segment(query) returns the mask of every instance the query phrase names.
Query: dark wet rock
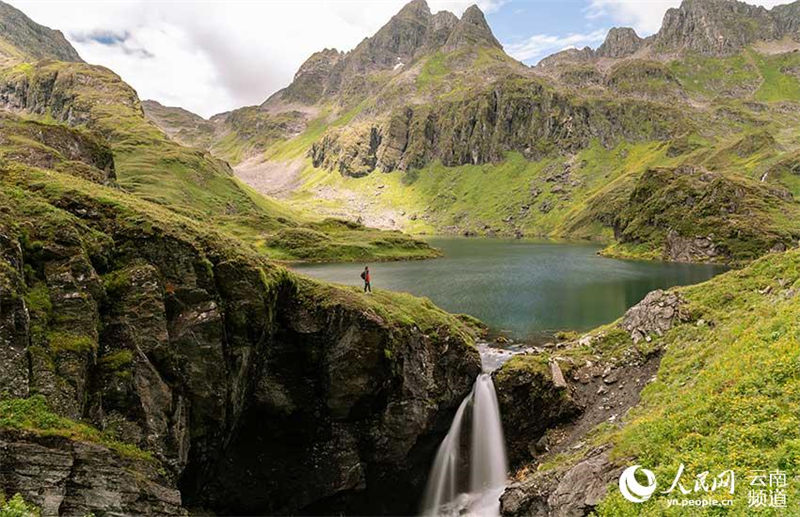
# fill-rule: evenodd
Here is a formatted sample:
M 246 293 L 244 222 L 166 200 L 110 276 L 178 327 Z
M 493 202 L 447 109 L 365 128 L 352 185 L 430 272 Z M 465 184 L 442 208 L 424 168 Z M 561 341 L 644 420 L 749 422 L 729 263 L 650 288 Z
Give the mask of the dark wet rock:
M 396 313 L 410 309 L 390 301 L 373 306 L 358 295 L 297 277 L 227 243 L 155 220 L 124 219 L 111 207 L 69 192 L 55 193 L 46 208 L 58 217 L 40 217 L 36 226 L 25 222 L 30 207 L 9 207 L 20 212 L 17 221 L 0 212 L 0 372 L 6 396 L 24 397 L 34 391 L 45 396 L 51 411 L 88 424 L 152 454 L 162 473 L 156 489 L 122 462 L 98 451 L 97 464 L 69 457 L 85 446 L 63 438 L 71 470 L 82 487 L 67 514 L 104 507 L 128 514 L 167 514 L 165 503 L 149 490 L 182 493 L 184 505 L 202 506 L 221 513 L 412 513 L 422 490 L 431 461 L 457 407 L 481 369 L 469 326 L 425 304 L 425 324 L 408 322 Z M 15 473 L 35 469 L 43 479 L 61 479 L 60 466 L 47 470 L 49 451 L 33 448 L 42 454 L 15 455 Z M 6 477 L 0 489 L 38 501 L 41 485 Z M 32 446 L 39 439 L 25 435 L 14 439 Z

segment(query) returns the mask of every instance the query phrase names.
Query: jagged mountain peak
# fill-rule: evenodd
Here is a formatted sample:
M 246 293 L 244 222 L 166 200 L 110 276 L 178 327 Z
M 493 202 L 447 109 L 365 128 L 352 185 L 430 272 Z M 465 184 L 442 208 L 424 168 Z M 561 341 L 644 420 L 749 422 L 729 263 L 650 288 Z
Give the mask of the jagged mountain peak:
M 326 48 L 311 55 L 299 68 L 295 75 L 291 84 L 284 91 L 284 96 L 286 100 L 312 104 L 318 100 L 324 93 L 327 81 L 330 76 L 345 54 L 333 48 Z
M 445 49 L 450 51 L 464 46 L 487 46 L 501 48 L 503 47 L 494 36 L 485 18 L 484 14 L 477 5 L 474 4 L 466 9 L 447 41 Z
M 634 53 L 641 48 L 644 40 L 637 35 L 634 29 L 627 27 L 615 27 L 610 29 L 603 43 L 596 51 L 596 55 L 600 57 L 606 57 L 619 58 L 628 56 Z
M 405 4 L 401 10 L 394 16 L 413 15 L 430 15 L 431 13 L 429 6 L 425 0 L 413 0 Z
M 438 51 L 450 52 L 467 47 L 488 47 L 502 49 L 501 45 L 494 36 L 481 10 L 475 4 L 466 9 L 461 18 L 448 11 L 442 11 L 432 14 L 426 0 L 413 0 L 405 5 L 372 36 L 364 39 L 351 52 L 343 53 L 331 48 L 316 52 L 303 63 L 296 73 L 292 84 L 269 99 L 267 103 L 283 100 L 308 104 L 314 104 L 324 97 L 345 92 L 349 95 L 362 95 L 366 86 L 364 79 L 365 74 L 382 71 L 401 71 L 409 68 L 411 64 L 422 57 Z
M 25 60 L 54 59 L 62 61 L 81 62 L 83 61 L 77 52 L 66 39 L 60 31 L 54 30 L 38 24 L 28 17 L 22 12 L 10 5 L 0 1 L 0 55 L 8 58 Z

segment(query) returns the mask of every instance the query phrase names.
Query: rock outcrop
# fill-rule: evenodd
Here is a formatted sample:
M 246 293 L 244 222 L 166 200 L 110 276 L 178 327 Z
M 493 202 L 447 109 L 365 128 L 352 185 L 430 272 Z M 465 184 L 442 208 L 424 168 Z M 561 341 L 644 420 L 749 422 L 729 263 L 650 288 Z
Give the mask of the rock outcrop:
M 475 4 L 467 8 L 449 36 L 443 48 L 444 51 L 449 52 L 456 50 L 463 47 L 471 47 L 478 46 L 502 48 L 501 44 L 497 41 L 487 23 L 483 13 Z
M 647 244 L 656 248 L 664 259 L 678 261 L 735 263 L 750 260 L 777 247 L 787 249 L 794 246 L 800 236 L 800 229 L 765 218 L 761 224 L 753 224 L 753 214 L 764 214 L 774 210 L 787 214 L 799 213 L 797 205 L 785 189 L 732 174 L 718 174 L 689 164 L 673 168 L 654 168 L 646 170 L 637 181 L 624 207 L 612 214 L 600 209 L 595 217 L 612 225 L 617 239 L 623 243 Z M 615 210 L 611 203 L 606 209 Z
M 292 82 L 283 92 L 283 98 L 290 101 L 297 101 L 303 103 L 312 104 L 318 101 L 326 91 L 332 72 L 344 55 L 336 49 L 325 49 L 313 54 L 302 64 L 296 73 Z
M 181 495 L 159 472 L 156 464 L 148 460 L 124 458 L 101 445 L 55 436 L 42 436 L 32 433 L 0 429 L 0 489 L 8 494 L 21 493 L 29 502 L 38 506 L 44 516 L 67 515 L 86 515 L 99 511 L 109 515 L 141 515 L 182 516 L 188 514 L 181 504 Z
M 652 44 L 657 51 L 668 52 L 692 51 L 704 54 L 724 55 L 733 53 L 756 41 L 780 39 L 781 33 L 772 13 L 763 7 L 751 5 L 734 0 L 684 0 L 680 7 L 667 10 L 661 28 L 654 38 Z
M 100 140 L 89 133 L 61 126 L 30 121 L 23 121 L 11 116 L 0 113 L 0 156 L 34 167 L 57 170 L 102 184 L 112 184 L 116 178 L 115 165 L 112 151 Z M 36 146 L 27 145 L 32 141 L 41 144 Z
M 597 49 L 595 55 L 599 57 L 620 58 L 626 57 L 634 53 L 640 49 L 645 41 L 637 35 L 634 29 L 626 27 L 620 28 L 616 27 L 610 29 L 603 44 Z
M 377 169 L 385 171 L 419 168 L 436 159 L 449 166 L 486 163 L 501 160 L 507 151 L 517 151 L 530 159 L 539 159 L 551 152 L 570 153 L 583 149 L 595 140 L 608 147 L 622 140 L 654 140 L 666 138 L 685 123 L 680 113 L 662 105 L 635 101 L 622 104 L 601 100 L 581 102 L 534 80 L 510 79 L 495 85 L 489 90 L 460 101 L 408 107 L 395 113 L 379 125 L 366 125 L 330 130 L 312 146 L 309 153 L 315 166 L 331 169 L 350 176 L 363 176 Z
M 600 449 L 596 451 L 555 478 L 542 479 L 536 478 L 511 486 L 503 495 L 501 499 L 502 515 L 508 517 L 582 517 L 590 514 L 594 508 L 608 493 L 608 487 L 619 475 L 622 469 L 610 461 L 608 451 Z
M 558 363 L 554 361 L 548 364 L 547 360 L 535 355 L 521 355 L 515 357 L 501 369 L 495 373 L 494 378 L 510 463 L 517 464 L 530 460 L 539 454 L 536 444 L 546 430 L 577 415 L 580 411 L 565 380 Z
M 630 334 L 632 340 L 635 344 L 644 339 L 650 340 L 653 335 L 661 336 L 665 332 L 672 328 L 677 322 L 684 321 L 687 317 L 685 313 L 681 311 L 682 300 L 676 292 L 656 290 L 647 294 L 643 300 L 626 311 L 619 325 L 623 329 Z

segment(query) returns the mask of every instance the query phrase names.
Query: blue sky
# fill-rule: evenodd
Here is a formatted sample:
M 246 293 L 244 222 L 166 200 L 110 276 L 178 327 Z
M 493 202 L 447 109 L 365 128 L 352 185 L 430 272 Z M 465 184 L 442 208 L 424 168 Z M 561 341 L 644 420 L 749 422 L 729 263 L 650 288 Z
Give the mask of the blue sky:
M 181 106 L 204 116 L 258 103 L 290 82 L 299 65 L 313 52 L 329 46 L 348 51 L 365 37 L 371 35 L 405 4 L 406 0 L 122 0 L 100 2 L 95 0 L 7 0 L 39 23 L 62 31 L 86 61 L 109 67 L 135 88 L 142 99 L 154 99 L 167 105 Z M 472 3 L 477 3 L 486 13 L 490 26 L 509 54 L 531 65 L 551 53 L 570 47 L 598 46 L 611 26 L 632 26 L 642 37 L 657 31 L 666 9 L 679 5 L 680 0 L 427 0 L 433 11 L 447 9 L 459 15 Z M 776 0 L 752 1 L 767 7 L 783 2 Z
M 487 18 L 499 40 L 512 50 L 535 37 L 539 44 L 528 52 L 523 52 L 520 57 L 525 56 L 522 60 L 532 65 L 540 59 L 567 46 L 582 46 L 587 45 L 595 47 L 602 43 L 608 28 L 615 25 L 615 20 L 607 15 L 589 18 L 587 13 L 590 6 L 586 1 L 571 0 L 560 1 L 554 0 L 530 1 L 511 0 L 502 5 L 496 11 L 488 13 Z

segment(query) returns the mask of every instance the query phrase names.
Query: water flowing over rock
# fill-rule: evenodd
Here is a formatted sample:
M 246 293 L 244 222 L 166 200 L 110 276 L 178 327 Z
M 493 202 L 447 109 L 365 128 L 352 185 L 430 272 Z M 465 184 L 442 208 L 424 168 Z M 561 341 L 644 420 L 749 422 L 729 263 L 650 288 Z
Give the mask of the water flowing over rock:
M 508 469 L 502 425 L 498 401 L 491 375 L 491 371 L 510 358 L 512 354 L 502 351 L 497 352 L 485 345 L 480 345 L 484 372 L 477 377 L 471 392 L 462 402 L 457 411 L 447 435 L 440 445 L 430 473 L 422 507 L 424 515 L 469 515 L 484 516 L 499 515 L 499 498 L 505 487 Z M 463 454 L 461 436 L 466 430 L 471 436 L 468 454 Z M 471 424 L 468 430 L 464 428 L 467 413 L 471 413 Z M 469 484 L 465 483 L 467 470 Z

